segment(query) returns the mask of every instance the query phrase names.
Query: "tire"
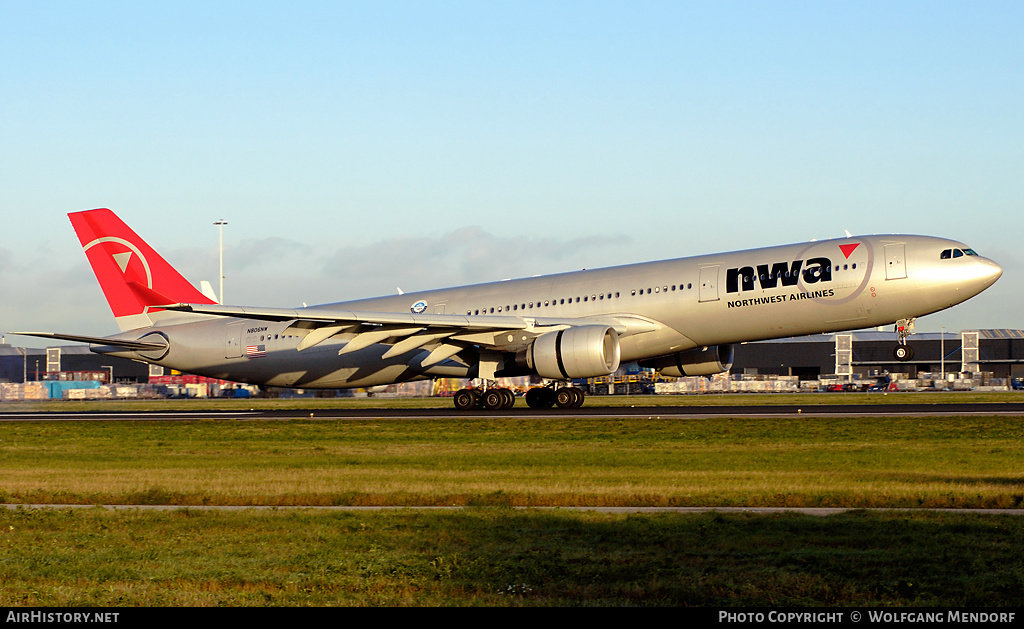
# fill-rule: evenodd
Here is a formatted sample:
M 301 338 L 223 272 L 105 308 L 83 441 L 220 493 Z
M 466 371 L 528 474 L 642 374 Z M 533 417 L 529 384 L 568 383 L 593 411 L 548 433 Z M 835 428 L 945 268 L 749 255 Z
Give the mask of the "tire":
M 540 388 L 535 387 L 528 390 L 525 396 L 526 402 L 529 408 L 538 409 L 543 408 L 542 395 Z
M 901 345 L 896 346 L 893 351 L 893 355 L 895 359 L 901 362 L 906 362 L 912 360 L 914 356 L 913 348 L 908 345 Z
M 478 407 L 480 399 L 477 391 L 473 389 L 461 389 L 455 395 L 453 399 L 456 410 L 463 411 L 472 410 Z
M 580 408 L 583 404 L 585 399 L 585 395 L 581 389 L 574 387 L 572 389 L 576 398 L 573 404 L 572 408 Z
M 504 399 L 504 401 L 501 407 L 501 410 L 508 410 L 514 407 L 515 401 L 515 395 L 510 389 L 505 388 L 499 389 Z
M 558 389 L 555 393 L 555 403 L 560 408 L 574 408 L 577 401 L 577 396 L 573 388 L 569 387 L 567 388 Z
M 491 389 L 483 393 L 482 400 L 483 409 L 492 410 L 502 410 L 506 402 L 506 398 L 501 389 Z
M 527 405 L 531 408 L 536 409 L 542 409 L 551 408 L 555 403 L 555 398 L 554 391 L 547 387 L 533 387 L 525 395 Z

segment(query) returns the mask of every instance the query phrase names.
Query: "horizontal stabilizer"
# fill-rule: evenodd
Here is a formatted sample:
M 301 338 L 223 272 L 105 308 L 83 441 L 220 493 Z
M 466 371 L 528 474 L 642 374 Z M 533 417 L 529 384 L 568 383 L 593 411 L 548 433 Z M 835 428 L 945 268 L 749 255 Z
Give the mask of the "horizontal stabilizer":
M 42 332 L 11 332 L 10 334 L 52 339 L 120 347 L 128 349 L 144 351 L 162 350 L 167 348 L 167 344 L 123 339 L 85 336 Z

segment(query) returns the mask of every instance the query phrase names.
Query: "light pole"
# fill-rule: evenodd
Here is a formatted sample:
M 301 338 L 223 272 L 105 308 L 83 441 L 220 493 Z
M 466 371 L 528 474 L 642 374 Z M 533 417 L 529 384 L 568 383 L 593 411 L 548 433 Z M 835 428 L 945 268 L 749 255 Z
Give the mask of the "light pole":
M 218 226 L 219 236 L 219 289 L 218 298 L 220 303 L 225 304 L 223 291 L 224 281 L 223 258 L 223 226 L 229 224 L 223 219 L 219 220 L 213 224 Z
M 940 345 L 941 359 L 942 388 L 944 391 L 946 384 L 946 380 L 944 362 L 945 362 L 944 341 L 944 325 L 941 329 Z

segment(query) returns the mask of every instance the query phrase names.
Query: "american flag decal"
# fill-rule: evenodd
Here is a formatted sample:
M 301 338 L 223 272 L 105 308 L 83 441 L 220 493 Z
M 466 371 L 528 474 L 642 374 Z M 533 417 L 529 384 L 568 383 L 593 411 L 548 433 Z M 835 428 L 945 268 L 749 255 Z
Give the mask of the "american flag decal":
M 246 347 L 246 357 L 250 359 L 255 358 L 265 357 L 266 355 L 265 345 L 250 345 Z

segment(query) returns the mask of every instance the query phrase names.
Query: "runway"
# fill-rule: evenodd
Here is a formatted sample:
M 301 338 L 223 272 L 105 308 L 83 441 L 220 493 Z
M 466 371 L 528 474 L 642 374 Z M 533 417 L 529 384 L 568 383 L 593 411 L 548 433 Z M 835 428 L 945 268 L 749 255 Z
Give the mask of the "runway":
M 887 417 L 1024 416 L 1024 403 L 884 404 L 852 404 L 795 405 L 692 405 L 670 406 L 586 406 L 576 409 L 556 409 L 538 410 L 522 407 L 504 411 L 457 411 L 451 408 L 345 408 L 287 409 L 214 410 L 122 411 L 30 411 L 0 412 L 0 422 L 35 421 L 154 421 L 259 420 L 272 421 L 308 419 L 321 420 L 419 420 L 460 418 L 469 419 L 507 417 L 511 419 L 592 417 L 597 418 L 641 417 L 670 418 L 772 417 L 779 418 L 812 417 Z

